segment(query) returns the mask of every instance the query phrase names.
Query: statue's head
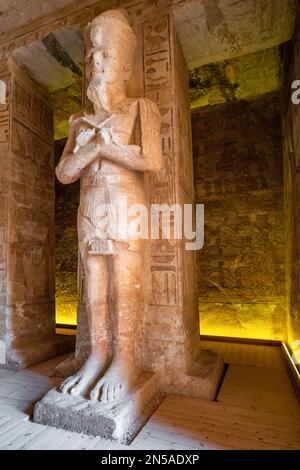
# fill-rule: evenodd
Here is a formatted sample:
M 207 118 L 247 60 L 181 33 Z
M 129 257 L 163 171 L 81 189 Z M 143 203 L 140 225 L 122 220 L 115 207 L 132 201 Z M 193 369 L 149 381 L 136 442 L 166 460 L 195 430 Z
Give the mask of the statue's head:
M 109 85 L 110 88 L 127 86 L 126 85 L 131 75 L 133 66 L 136 46 L 136 37 L 130 25 L 127 13 L 123 10 L 119 9 L 106 11 L 94 19 L 87 27 L 85 32 L 86 54 L 86 73 L 89 84 L 87 92 L 88 98 L 94 103 L 99 98 L 99 94 Z

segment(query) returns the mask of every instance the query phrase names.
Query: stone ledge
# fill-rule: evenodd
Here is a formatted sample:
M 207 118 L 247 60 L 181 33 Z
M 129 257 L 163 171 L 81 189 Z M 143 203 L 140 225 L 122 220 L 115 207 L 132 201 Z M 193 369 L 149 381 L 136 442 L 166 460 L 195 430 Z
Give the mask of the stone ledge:
M 159 381 L 157 375 L 149 372 L 143 372 L 138 379 L 127 396 L 122 400 L 105 404 L 80 397 L 75 397 L 68 394 L 62 394 L 54 388 L 49 391 L 35 406 L 34 411 L 33 420 L 38 423 L 71 431 L 118 441 L 119 442 L 129 444 L 155 410 L 160 403 L 163 397 L 159 394 Z

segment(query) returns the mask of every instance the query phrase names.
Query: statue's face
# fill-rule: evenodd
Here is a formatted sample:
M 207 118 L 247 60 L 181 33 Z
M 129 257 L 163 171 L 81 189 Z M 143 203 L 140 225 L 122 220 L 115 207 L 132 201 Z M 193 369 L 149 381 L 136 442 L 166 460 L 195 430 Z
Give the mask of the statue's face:
M 98 99 L 97 95 L 101 94 L 101 90 L 104 91 L 109 83 L 110 90 L 124 85 L 124 81 L 128 79 L 128 65 L 124 60 L 124 54 L 121 53 L 120 47 L 120 43 L 117 36 L 118 32 L 113 30 L 114 27 L 106 24 L 100 27 L 96 26 L 92 27 L 90 32 L 91 36 L 92 48 L 87 55 L 87 77 L 90 82 L 88 90 L 88 96 L 90 100 L 94 102 Z

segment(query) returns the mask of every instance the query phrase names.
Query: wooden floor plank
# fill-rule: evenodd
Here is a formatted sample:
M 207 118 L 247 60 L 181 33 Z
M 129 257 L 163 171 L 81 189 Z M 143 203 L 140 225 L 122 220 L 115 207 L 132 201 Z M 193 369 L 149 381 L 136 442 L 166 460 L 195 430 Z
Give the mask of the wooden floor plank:
M 14 432 L 10 432 L 5 440 L 1 440 L 1 445 L 3 450 L 8 450 L 12 449 L 17 450 L 21 449 L 26 446 L 26 443 L 34 440 L 39 438 L 40 433 L 41 434 L 42 430 L 39 426 L 35 426 L 32 422 L 26 421 L 28 422 L 23 422 L 23 426 L 19 426 Z
M 53 434 L 57 431 L 56 430 L 55 428 L 50 428 L 46 426 L 40 426 L 38 427 L 36 432 L 31 434 L 31 436 L 27 436 L 27 438 L 22 441 L 23 440 L 18 440 L 15 444 L 14 448 L 17 450 L 43 449 L 45 444 L 49 441 L 49 433 L 51 436 L 51 430 Z M 38 447 L 41 443 L 42 447 Z
M 272 428 L 266 423 L 264 426 L 262 422 L 258 427 L 254 425 L 247 419 L 237 419 L 235 415 L 231 415 L 232 421 L 225 424 L 216 419 L 216 413 L 212 415 L 210 419 L 203 419 L 199 417 L 192 419 L 187 419 L 186 416 L 178 416 L 174 417 L 174 414 L 166 414 L 162 411 L 160 411 L 159 418 L 161 425 L 168 423 L 175 427 L 182 428 L 187 435 L 190 431 L 190 435 L 194 429 L 197 431 L 198 437 L 208 432 L 214 432 L 221 433 L 225 435 L 230 434 L 234 434 L 246 440 L 251 439 L 260 440 L 264 440 L 267 442 L 280 444 L 288 446 L 294 443 L 300 442 L 300 437 L 299 428 L 295 430 L 287 430 L 280 426 Z
M 121 450 L 134 449 L 154 450 L 249 449 L 300 449 L 300 409 L 287 375 L 285 371 L 279 367 L 257 367 L 247 364 L 234 364 L 230 366 L 219 394 L 218 402 L 214 402 L 173 395 L 168 396 L 129 446 L 122 445 L 114 442 L 36 424 L 29 421 L 29 414 L 34 402 L 48 390 L 61 381 L 52 377 L 53 369 L 63 358 L 58 358 L 19 372 L 11 371 L 7 374 L 0 372 L 0 449 L 69 449 L 102 450 L 117 449 Z M 262 352 L 259 360 L 259 349 L 248 353 L 244 348 L 242 361 L 250 362 L 256 357 L 257 362 L 264 363 L 271 360 L 273 352 L 269 351 L 270 357 L 266 360 L 266 349 Z
M 213 350 L 219 353 L 223 358 L 225 363 L 229 364 L 246 365 L 253 365 L 259 367 L 265 367 L 270 369 L 283 370 L 286 368 L 281 348 L 280 346 L 271 346 L 225 342 L 202 340 L 201 343 L 201 347 Z
M 154 429 L 158 430 L 166 428 L 166 435 L 175 432 L 179 435 L 183 435 L 192 441 L 198 440 L 205 444 L 213 442 L 221 444 L 222 442 L 228 448 L 244 448 L 244 442 L 248 447 L 251 443 L 251 448 L 276 448 L 297 449 L 300 438 L 299 434 L 286 434 L 278 429 L 273 429 L 268 431 L 263 427 L 259 430 L 249 428 L 247 420 L 243 420 L 237 424 L 232 424 L 220 425 L 220 423 L 214 421 L 214 416 L 211 417 L 211 420 L 202 420 L 197 417 L 196 419 L 186 419 L 186 417 L 180 417 L 172 415 L 165 415 L 160 411 L 157 417 L 157 423 Z M 151 430 L 151 422 L 147 427 Z
M 248 409 L 273 413 L 277 415 L 282 414 L 289 416 L 300 416 L 299 403 L 289 379 L 286 371 L 282 370 L 277 370 L 253 366 L 231 365 L 226 374 L 222 387 L 218 396 L 218 402 Z
M 0 444 L 2 447 L 3 440 L 5 435 L 9 434 L 15 430 L 21 425 L 23 424 L 23 422 L 18 420 L 13 419 L 9 419 L 7 422 L 0 427 Z

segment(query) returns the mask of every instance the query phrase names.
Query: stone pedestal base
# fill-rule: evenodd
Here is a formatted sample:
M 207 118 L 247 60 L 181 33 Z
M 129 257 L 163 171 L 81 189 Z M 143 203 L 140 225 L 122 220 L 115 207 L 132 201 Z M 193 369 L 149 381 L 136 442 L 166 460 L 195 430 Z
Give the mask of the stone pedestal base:
M 223 358 L 219 354 L 209 350 L 201 350 L 199 356 L 191 368 L 187 373 L 183 373 L 177 372 L 170 380 L 164 388 L 164 392 L 179 394 L 200 399 L 215 400 L 223 374 L 224 366 Z
M 35 406 L 33 420 L 38 423 L 56 427 L 71 431 L 119 441 L 128 445 L 160 403 L 162 397 L 159 393 L 159 383 L 157 375 L 147 372 L 143 372 L 126 397 L 122 400 L 105 404 L 93 401 L 80 397 L 74 397 L 68 394 L 63 394 L 54 389 L 50 390 Z

